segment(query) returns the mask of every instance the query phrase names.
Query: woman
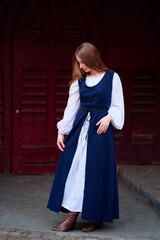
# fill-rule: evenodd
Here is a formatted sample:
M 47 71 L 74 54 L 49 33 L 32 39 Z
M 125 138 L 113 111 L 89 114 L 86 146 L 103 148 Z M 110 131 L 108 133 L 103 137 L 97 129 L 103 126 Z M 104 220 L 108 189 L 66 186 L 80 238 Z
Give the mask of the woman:
M 61 153 L 47 207 L 51 210 L 57 212 L 61 211 L 69 213 L 64 221 L 51 229 L 54 231 L 68 231 L 75 228 L 77 215 L 81 212 L 81 218 L 90 221 L 82 230 L 84 232 L 89 232 L 101 227 L 104 221 L 109 222 L 119 218 L 119 206 L 116 167 L 114 139 L 112 125 L 118 129 L 122 129 L 124 122 L 124 106 L 122 86 L 118 74 L 108 69 L 103 62 L 98 51 L 95 46 L 89 43 L 83 43 L 78 48 L 73 56 L 73 69 L 72 80 L 69 92 L 69 97 L 63 118 L 57 125 L 58 129 L 57 145 L 61 151 Z

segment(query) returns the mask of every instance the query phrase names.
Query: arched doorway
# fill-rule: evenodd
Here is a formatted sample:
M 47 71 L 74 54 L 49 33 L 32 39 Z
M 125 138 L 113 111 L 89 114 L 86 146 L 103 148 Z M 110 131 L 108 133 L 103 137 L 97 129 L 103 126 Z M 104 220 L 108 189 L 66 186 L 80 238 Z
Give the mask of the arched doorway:
M 144 3 L 135 0 L 132 4 L 126 1 L 123 5 L 116 0 L 116 12 L 114 1 L 93 1 L 67 0 L 63 1 L 49 0 L 45 1 L 41 0 L 15 0 L 13 4 L 5 5 L 9 12 L 5 14 L 4 34 L 0 47 L 3 51 L 1 74 L 1 80 L 4 84 L 4 131 L 4 171 L 20 174 L 45 173 L 54 172 L 58 158 L 58 154 L 55 142 L 56 136 L 56 121 L 62 116 L 68 93 L 68 82 L 71 76 L 71 58 L 74 50 L 82 41 L 90 41 L 96 44 L 102 52 L 105 63 L 120 74 L 123 84 L 125 96 L 126 113 L 125 126 L 122 131 L 115 131 L 117 159 L 117 164 L 143 164 L 150 163 L 159 156 L 160 137 L 159 118 L 159 68 L 158 64 L 159 54 L 159 42 L 158 38 L 159 30 L 159 19 L 158 8 L 148 0 Z

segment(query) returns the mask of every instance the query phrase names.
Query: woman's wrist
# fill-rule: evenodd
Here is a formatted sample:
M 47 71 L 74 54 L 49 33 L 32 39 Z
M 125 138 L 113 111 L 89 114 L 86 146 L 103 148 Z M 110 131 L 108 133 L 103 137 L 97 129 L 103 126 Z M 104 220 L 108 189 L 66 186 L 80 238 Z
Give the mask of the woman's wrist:
M 65 135 L 65 134 L 58 132 L 58 135 Z
M 107 116 L 111 122 L 112 119 L 112 115 L 108 113 Z

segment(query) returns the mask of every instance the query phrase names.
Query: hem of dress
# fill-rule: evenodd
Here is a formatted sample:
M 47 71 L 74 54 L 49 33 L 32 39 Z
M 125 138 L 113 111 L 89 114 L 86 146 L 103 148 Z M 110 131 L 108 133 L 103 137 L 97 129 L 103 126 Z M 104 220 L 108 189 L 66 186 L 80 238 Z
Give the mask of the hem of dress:
M 102 222 L 113 223 L 114 220 L 119 220 L 120 218 L 118 216 L 113 218 L 114 219 L 105 218 L 95 219 L 86 217 L 85 215 L 84 217 L 82 213 L 81 218 L 84 220 L 86 220 L 90 222 Z
M 55 211 L 53 212 L 59 213 L 59 210 L 56 210 L 48 206 L 46 207 L 51 211 Z
M 66 210 L 76 212 L 82 212 L 82 208 L 81 210 L 75 210 L 74 208 L 74 210 L 70 208 L 66 207 L 63 203 L 62 208 L 68 209 Z
M 84 214 L 81 214 L 81 219 L 91 222 L 99 222 L 103 221 L 101 222 L 113 223 L 114 220 L 119 220 L 120 218 L 118 215 L 116 218 L 116 216 L 112 219 L 105 218 L 97 219 L 93 219 L 92 217 L 92 219 L 85 216 L 82 215 Z M 61 206 L 60 210 L 56 210 L 48 206 L 47 207 L 48 209 L 57 213 L 61 212 L 60 211 L 64 213 L 68 213 L 68 211 L 73 211 L 71 210 L 70 210 L 63 206 Z M 81 211 L 75 211 L 78 212 L 82 213 L 83 212 Z
M 46 207 L 51 211 L 58 213 L 60 212 L 67 213 L 69 212 L 69 210 L 62 206 L 61 205 L 60 209 L 56 209 L 52 207 L 48 206 Z

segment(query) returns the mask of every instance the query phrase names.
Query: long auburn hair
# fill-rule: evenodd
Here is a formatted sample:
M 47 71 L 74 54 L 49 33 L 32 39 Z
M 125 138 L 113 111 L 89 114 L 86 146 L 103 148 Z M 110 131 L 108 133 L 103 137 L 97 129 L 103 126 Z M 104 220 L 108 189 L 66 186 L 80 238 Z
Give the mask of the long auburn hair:
M 74 81 L 78 79 L 82 79 L 83 77 L 86 73 L 81 69 L 80 70 L 79 64 L 76 58 L 76 55 L 78 55 L 82 60 L 85 64 L 87 66 L 92 69 L 97 71 L 98 72 L 107 71 L 109 70 L 106 66 L 102 60 L 99 52 L 96 47 L 92 44 L 87 42 L 84 42 L 77 48 L 73 56 L 72 61 L 72 69 L 73 67 L 72 75 L 72 79 L 69 84 L 71 85 Z

